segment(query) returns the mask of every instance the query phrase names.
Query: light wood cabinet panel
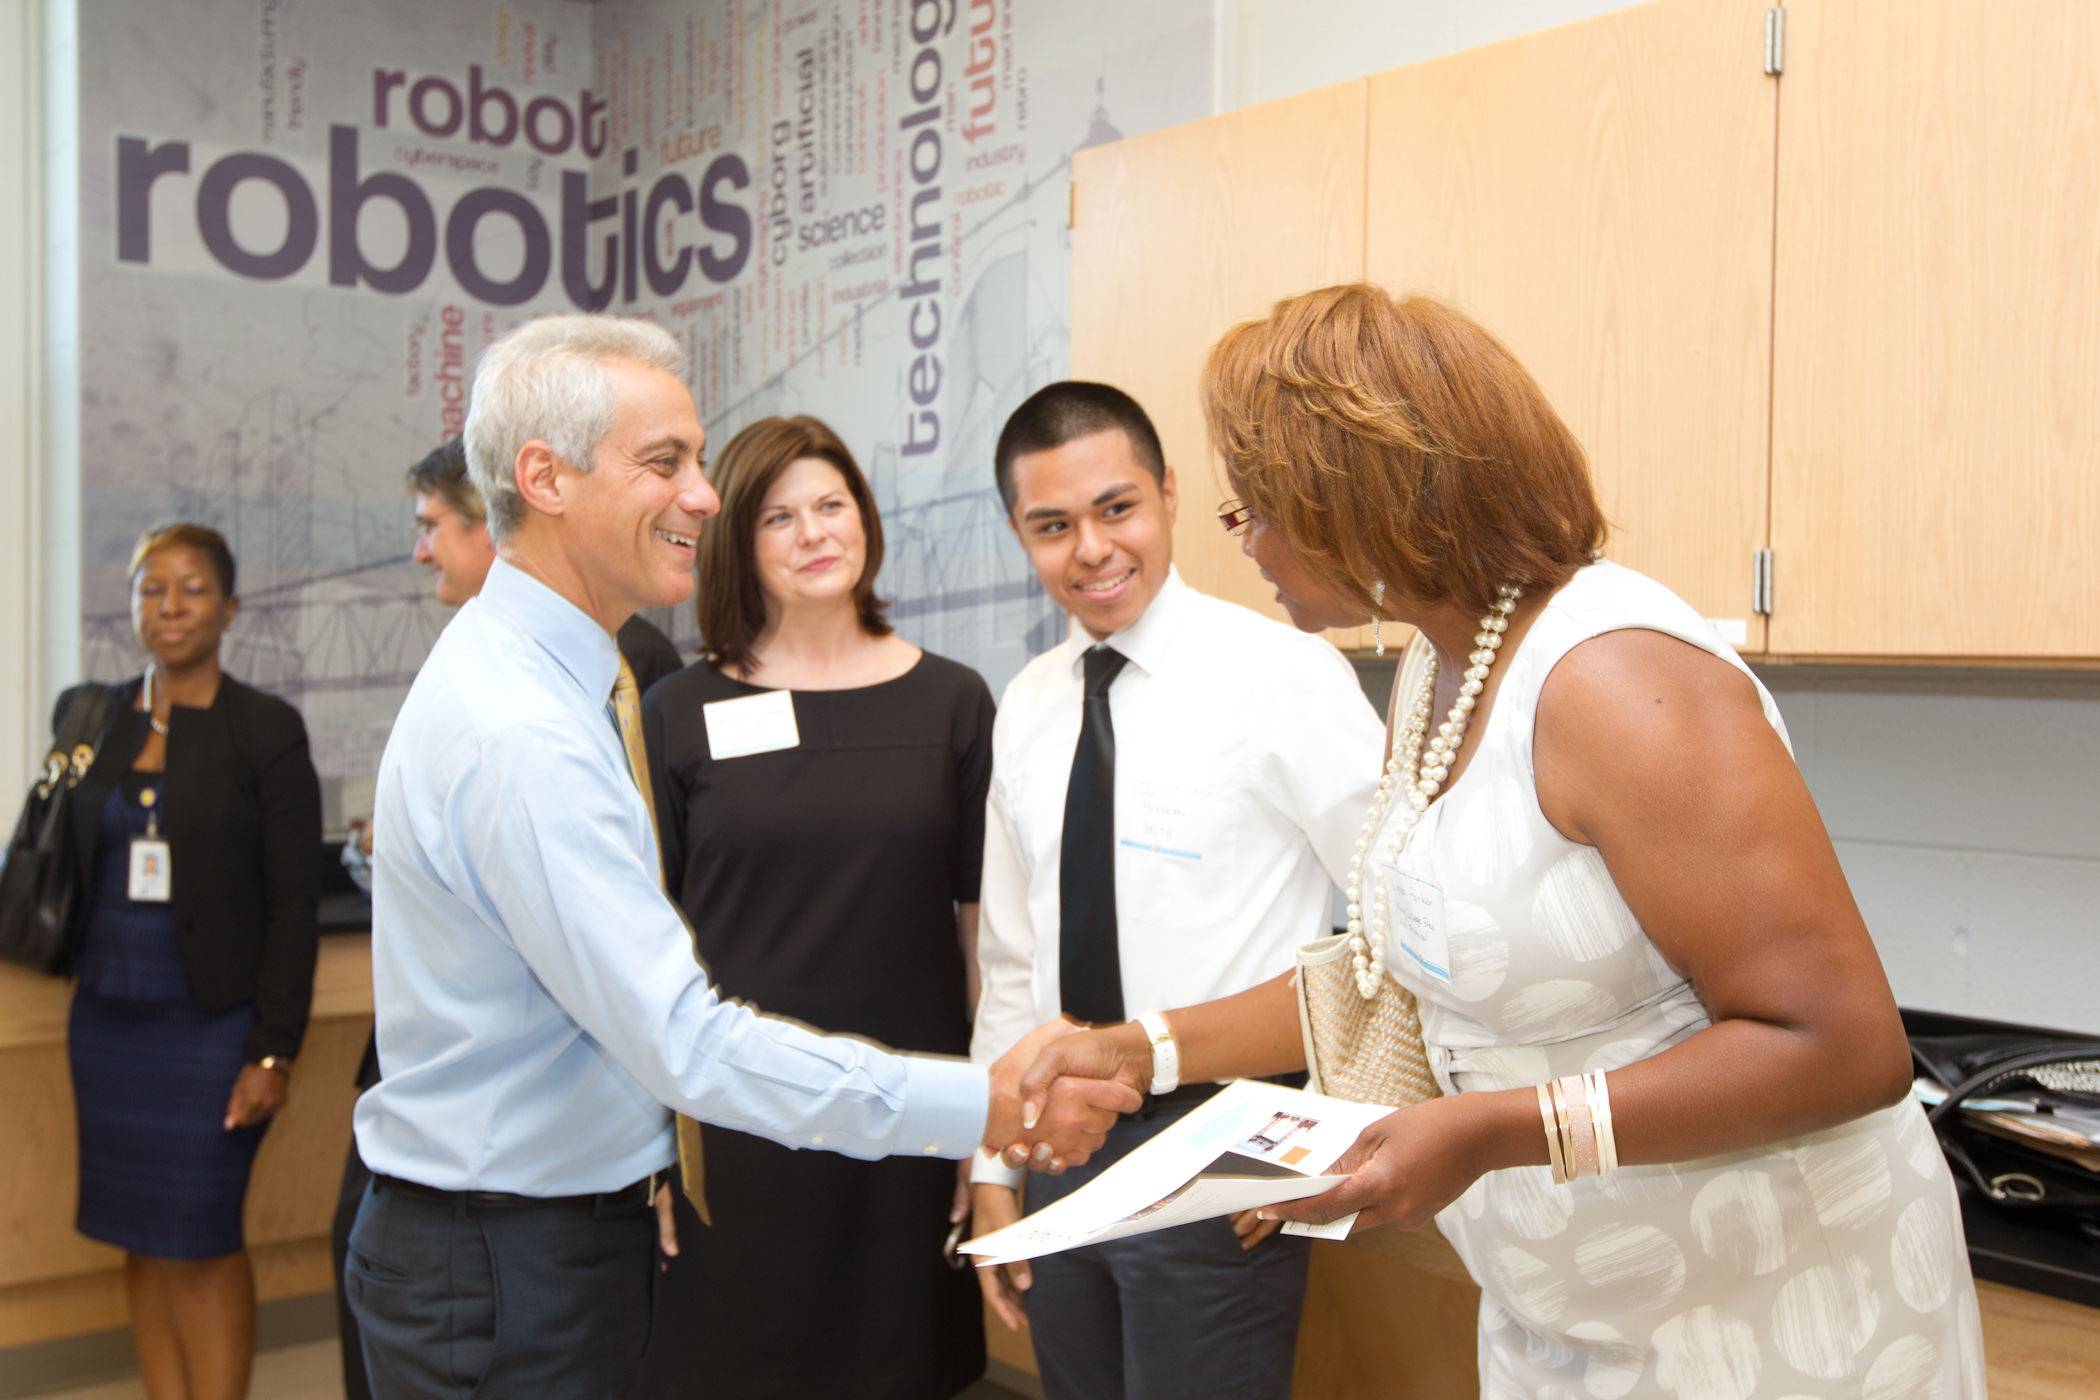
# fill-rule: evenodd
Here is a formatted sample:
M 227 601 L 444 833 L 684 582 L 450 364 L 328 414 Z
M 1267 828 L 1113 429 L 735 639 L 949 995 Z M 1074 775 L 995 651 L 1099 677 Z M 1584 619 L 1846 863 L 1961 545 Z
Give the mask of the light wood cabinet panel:
M 2087 0 L 1790 0 L 1779 144 L 1772 540 L 1775 556 L 1774 652 L 1866 657 L 2085 658 L 2100 656 L 2100 246 L 2100 7 Z
M 121 1252 L 75 1233 L 78 1167 L 74 1100 L 64 1044 L 0 1051 L 5 1083 L 0 1102 L 13 1129 L 0 1143 L 0 1287 L 114 1268 L 122 1264 Z M 357 1095 L 354 1080 L 371 1025 L 369 1017 L 312 1021 L 286 1106 L 263 1138 L 244 1212 L 246 1237 L 252 1246 L 328 1234 L 351 1133 L 350 1111 Z
M 1312 1244 L 1306 1296 L 1294 1366 L 1292 1400 L 1435 1400 L 1478 1395 L 1477 1326 L 1480 1291 L 1443 1235 L 1432 1225 L 1410 1233 L 1386 1226 L 1344 1243 L 1317 1241 Z
M 11 1130 L 0 1136 L 0 1347 L 89 1331 L 123 1322 L 122 1253 L 74 1232 L 78 1177 L 76 1116 L 65 1039 L 72 984 L 0 966 L 0 1118 Z M 256 1261 L 260 1296 L 267 1299 L 328 1288 L 328 1238 L 350 1136 L 355 1076 L 372 1023 L 369 938 L 359 935 L 322 938 L 309 1026 L 285 1107 L 262 1140 L 244 1212 L 245 1234 Z
M 1749 651 L 1763 649 L 1763 621 L 1750 611 L 1753 552 L 1765 543 L 1776 83 L 1762 71 L 1765 0 L 1668 0 L 1373 76 L 1369 94 L 1366 272 L 1396 293 L 1422 292 L 1458 305 L 1499 336 L 1534 375 L 1587 450 L 1612 533 L 1608 556 L 1665 582 L 1707 616 L 1744 620 Z
M 1203 426 L 1198 399 L 1199 372 L 1210 347 L 1232 324 L 1264 314 L 1279 298 L 1363 276 L 1364 182 L 1364 84 L 1360 80 L 1076 153 L 1072 258 L 1072 377 L 1115 384 L 1139 399 L 1154 420 L 1180 488 L 1180 510 L 1174 534 L 1176 564 L 1190 585 L 1281 619 L 1272 590 L 1214 519 L 1217 504 L 1230 495 Z M 1328 635 L 1343 647 L 1359 645 L 1356 628 Z

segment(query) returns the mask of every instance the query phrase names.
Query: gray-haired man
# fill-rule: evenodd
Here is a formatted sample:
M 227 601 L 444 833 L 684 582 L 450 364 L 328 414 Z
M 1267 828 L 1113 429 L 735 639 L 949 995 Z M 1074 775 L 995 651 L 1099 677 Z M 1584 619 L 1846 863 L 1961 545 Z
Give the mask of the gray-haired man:
M 466 434 L 470 467 L 499 553 L 480 592 L 445 631 L 407 697 L 381 762 L 375 810 L 374 971 L 383 1079 L 356 1108 L 358 1147 L 374 1174 L 353 1230 L 346 1278 L 376 1396 L 610 1397 L 632 1389 L 649 1332 L 656 1178 L 673 1160 L 671 1109 L 793 1145 L 874 1158 L 895 1152 L 962 1158 L 986 1137 L 1002 1145 L 1021 1136 L 1021 1107 L 1010 1092 L 1034 1045 L 991 1068 L 883 1052 L 859 1041 L 827 1037 L 718 1000 L 692 957 L 685 925 L 660 890 L 650 811 L 639 790 L 632 690 L 616 694 L 615 633 L 639 607 L 674 605 L 690 595 L 697 535 L 720 504 L 698 467 L 703 438 L 675 339 L 649 323 L 582 315 L 534 320 L 489 348 L 477 372 Z M 1035 1131 L 1082 1158 L 1136 1097 L 1118 1085 L 1084 1082 L 1047 1104 Z

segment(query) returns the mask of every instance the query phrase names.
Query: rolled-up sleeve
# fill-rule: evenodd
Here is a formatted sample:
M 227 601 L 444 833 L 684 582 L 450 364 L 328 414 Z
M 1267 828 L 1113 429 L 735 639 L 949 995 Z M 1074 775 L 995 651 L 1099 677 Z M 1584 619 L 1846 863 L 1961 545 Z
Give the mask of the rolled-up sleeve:
M 573 726 L 529 722 L 489 735 L 448 802 L 449 849 L 460 852 L 490 926 L 507 939 L 550 996 L 647 1094 L 689 1116 L 796 1147 L 815 1147 L 867 1159 L 895 1153 L 961 1158 L 974 1151 L 987 1118 L 987 1071 L 964 1061 L 897 1055 L 850 1037 L 830 1036 L 718 996 L 692 958 L 689 934 L 647 860 L 647 816 L 639 796 Z

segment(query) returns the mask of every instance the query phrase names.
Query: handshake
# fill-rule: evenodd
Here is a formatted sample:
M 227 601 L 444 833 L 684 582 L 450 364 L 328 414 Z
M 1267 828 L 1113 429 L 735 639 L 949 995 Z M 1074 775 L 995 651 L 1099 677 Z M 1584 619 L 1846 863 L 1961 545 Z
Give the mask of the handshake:
M 999 1156 L 1006 1165 L 1057 1174 L 1085 1163 L 1102 1145 L 1119 1116 L 1139 1109 L 1152 1076 L 1150 1044 L 1136 1023 L 1091 1031 L 1061 1018 L 1044 1024 L 1020 1041 L 991 1067 L 991 1104 L 983 1141 L 985 1153 Z

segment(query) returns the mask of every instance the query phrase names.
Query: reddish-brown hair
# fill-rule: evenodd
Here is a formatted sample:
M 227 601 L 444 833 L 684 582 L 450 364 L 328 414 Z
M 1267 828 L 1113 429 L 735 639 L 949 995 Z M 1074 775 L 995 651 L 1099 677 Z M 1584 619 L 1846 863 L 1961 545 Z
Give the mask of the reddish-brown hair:
M 1449 601 L 1484 613 L 1505 581 L 1536 590 L 1558 587 L 1599 553 L 1607 531 L 1582 449 L 1529 374 L 1497 339 L 1463 313 L 1427 297 L 1397 298 L 1368 282 L 1322 289 L 1278 302 L 1268 317 L 1232 328 L 1210 352 L 1200 389 L 1208 428 L 1236 491 L 1265 527 L 1278 530 L 1306 567 L 1339 593 L 1370 610 L 1380 580 L 1390 597 L 1425 605 Z
M 861 625 L 872 636 L 887 636 L 893 630 L 885 615 L 889 603 L 875 594 L 875 581 L 885 556 L 881 523 L 868 483 L 845 444 L 825 424 L 811 416 L 767 417 L 744 427 L 724 448 L 708 477 L 723 502 L 718 517 L 703 529 L 697 552 L 696 618 L 711 662 L 726 668 L 745 668 L 766 622 L 765 596 L 756 565 L 756 535 L 759 516 L 769 489 L 792 463 L 807 457 L 825 461 L 839 470 L 858 508 L 866 541 L 864 566 L 852 594 Z

